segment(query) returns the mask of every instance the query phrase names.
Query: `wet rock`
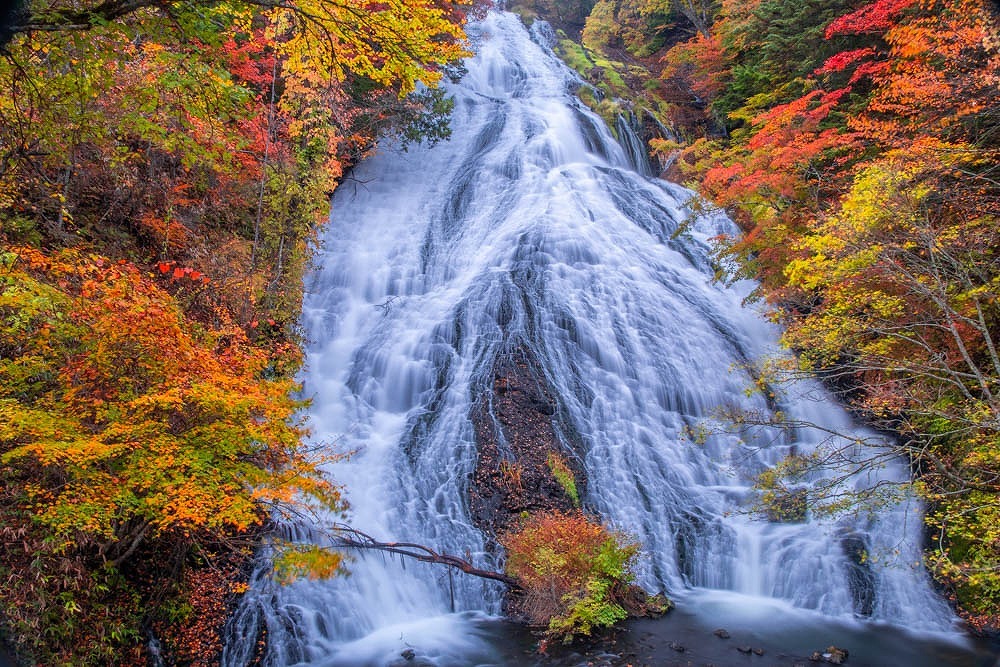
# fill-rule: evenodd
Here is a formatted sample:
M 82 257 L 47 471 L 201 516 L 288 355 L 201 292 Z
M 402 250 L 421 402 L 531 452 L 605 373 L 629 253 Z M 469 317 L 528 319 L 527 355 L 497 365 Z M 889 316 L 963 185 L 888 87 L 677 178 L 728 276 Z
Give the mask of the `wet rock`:
M 673 602 L 662 593 L 650 595 L 641 587 L 634 585 L 630 585 L 621 600 L 622 605 L 631 617 L 640 618 L 657 618 L 661 617 L 674 608 Z
M 407 649 L 400 653 L 402 658 L 408 661 L 412 661 L 415 656 L 415 651 L 411 649 Z
M 686 648 L 682 645 L 675 641 L 671 641 L 668 645 L 671 649 L 677 652 L 685 652 Z
M 868 549 L 865 537 L 858 533 L 849 533 L 840 538 L 841 546 L 850 563 L 847 570 L 849 584 L 853 600 L 854 612 L 862 616 L 872 616 L 875 604 L 875 578 L 871 568 L 868 556 Z
M 764 649 L 758 647 L 754 647 L 752 650 L 753 653 L 758 656 L 762 656 L 764 653 Z
M 555 413 L 555 407 L 554 403 L 544 399 L 536 397 L 533 397 L 532 402 L 532 407 L 538 412 L 549 417 Z
M 834 646 L 829 646 L 823 654 L 824 660 L 829 663 L 839 665 L 847 661 L 848 655 L 848 651 Z
M 553 511 L 572 511 L 575 507 L 554 476 L 547 462 L 549 454 L 554 452 L 562 454 L 573 475 L 580 496 L 585 495 L 586 478 L 575 454 L 557 434 L 553 417 L 557 412 L 557 404 L 532 353 L 525 348 L 516 348 L 498 357 L 494 363 L 492 381 L 485 387 L 471 413 L 479 456 L 469 487 L 469 506 L 473 521 L 491 540 L 519 526 L 523 512 Z
M 738 646 L 737 649 L 740 652 L 746 654 L 751 654 L 753 650 L 752 647 L 748 646 Z
M 809 660 L 813 662 L 819 662 L 824 661 L 823 653 L 816 651 L 810 655 Z
M 731 636 L 729 632 L 723 628 L 719 628 L 712 633 L 720 639 L 729 639 Z

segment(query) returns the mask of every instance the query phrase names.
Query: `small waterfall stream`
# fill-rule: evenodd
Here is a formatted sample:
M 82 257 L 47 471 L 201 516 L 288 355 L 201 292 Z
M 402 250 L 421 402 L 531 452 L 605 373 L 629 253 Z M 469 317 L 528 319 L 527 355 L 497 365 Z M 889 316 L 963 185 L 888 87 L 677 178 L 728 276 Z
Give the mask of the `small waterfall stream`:
M 589 479 L 585 504 L 644 544 L 638 582 L 651 591 L 665 590 L 683 606 L 733 624 L 829 620 L 843 625 L 888 624 L 915 631 L 957 636 L 951 611 L 934 592 L 920 563 L 921 516 L 914 502 L 888 509 L 876 517 L 777 524 L 747 515 L 754 476 L 792 451 L 807 452 L 826 436 L 817 430 L 712 433 L 702 440 L 691 436 L 721 407 L 771 411 L 763 397 L 745 392 L 754 380 L 744 368 L 777 351 L 777 330 L 741 301 L 750 287 L 714 284 L 708 239 L 734 228 L 722 215 L 700 217 L 679 234 L 691 192 L 636 172 L 630 157 L 599 119 L 572 97 L 573 75 L 513 15 L 495 12 L 469 30 L 477 53 L 461 82 L 449 87 L 456 100 L 452 139 L 436 146 L 384 152 L 360 165 L 338 189 L 307 291 L 303 319 L 310 344 L 303 386 L 313 403 L 308 416 L 316 441 L 355 454 L 329 471 L 348 491 L 351 524 L 380 539 L 418 542 L 498 568 L 467 513 L 467 485 L 477 457 L 470 411 L 480 392 L 488 390 L 495 357 L 521 345 L 536 357 L 558 403 L 559 428 L 578 450 Z M 265 665 L 386 665 L 410 648 L 421 665 L 504 664 L 483 626 L 501 610 L 498 586 L 438 568 L 370 553 L 353 557 L 348 577 L 278 586 L 261 574 L 234 620 L 223 664 L 246 665 L 261 627 L 267 630 Z M 785 415 L 863 437 L 819 386 L 804 382 L 779 399 Z M 906 473 L 890 467 L 880 473 L 886 480 Z

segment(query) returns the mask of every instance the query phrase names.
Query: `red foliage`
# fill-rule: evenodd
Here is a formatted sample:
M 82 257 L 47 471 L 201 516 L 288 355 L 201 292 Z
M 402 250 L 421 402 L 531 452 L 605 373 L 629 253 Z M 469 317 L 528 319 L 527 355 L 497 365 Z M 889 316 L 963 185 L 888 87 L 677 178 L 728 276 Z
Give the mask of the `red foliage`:
M 876 2 L 866 5 L 851 13 L 834 20 L 827 28 L 825 34 L 827 39 L 840 35 L 854 35 L 870 33 L 880 34 L 893 25 L 901 14 L 910 8 L 918 4 L 918 0 L 876 0 Z
M 824 74 L 843 71 L 849 66 L 859 61 L 867 60 L 876 54 L 875 50 L 870 47 L 866 47 L 838 53 L 828 58 L 822 66 L 815 71 L 815 74 Z
M 175 261 L 162 261 L 157 264 L 158 271 L 165 276 L 169 274 L 170 283 L 174 283 L 185 279 L 203 284 L 207 284 L 211 282 L 210 278 L 199 271 L 190 267 L 179 267 Z

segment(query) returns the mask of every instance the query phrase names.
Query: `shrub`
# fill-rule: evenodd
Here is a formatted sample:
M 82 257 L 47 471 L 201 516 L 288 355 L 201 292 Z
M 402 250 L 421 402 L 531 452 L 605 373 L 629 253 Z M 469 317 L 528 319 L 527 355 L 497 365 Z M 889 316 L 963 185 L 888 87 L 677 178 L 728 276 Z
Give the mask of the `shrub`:
M 507 573 L 519 581 L 524 589 L 524 610 L 532 624 L 546 627 L 549 634 L 569 642 L 578 634 L 589 635 L 595 628 L 608 627 L 625 618 L 627 613 L 621 603 L 633 577 L 632 567 L 640 546 L 629 538 L 586 516 L 581 512 L 563 513 L 554 511 L 536 514 L 529 517 L 520 529 L 501 538 L 501 542 L 508 552 Z

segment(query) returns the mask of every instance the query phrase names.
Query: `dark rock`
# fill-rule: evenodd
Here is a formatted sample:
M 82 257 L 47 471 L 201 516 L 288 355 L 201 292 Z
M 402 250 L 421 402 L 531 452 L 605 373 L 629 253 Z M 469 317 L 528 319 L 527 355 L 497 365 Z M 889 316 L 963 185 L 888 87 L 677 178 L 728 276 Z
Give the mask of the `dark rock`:
M 636 618 L 660 618 L 674 607 L 673 602 L 663 594 L 649 595 L 645 590 L 638 586 L 630 585 L 626 591 L 620 602 L 629 615 Z
M 720 639 L 729 639 L 731 636 L 729 632 L 725 629 L 719 628 L 712 633 Z
M 810 661 L 815 662 L 820 662 L 824 660 L 823 655 L 818 651 L 814 651 L 809 658 Z
M 415 659 L 415 651 L 411 649 L 406 649 L 400 654 L 405 660 L 409 661 Z
M 675 641 L 671 641 L 668 645 L 671 649 L 677 652 L 685 652 L 686 648 L 682 645 Z
M 557 434 L 553 418 L 557 411 L 557 403 L 547 385 L 539 364 L 528 348 L 516 348 L 499 356 L 494 363 L 492 382 L 483 388 L 471 413 L 479 457 L 469 485 L 469 506 L 473 521 L 491 540 L 517 527 L 522 519 L 522 512 L 553 511 L 572 511 L 575 507 L 554 476 L 547 462 L 550 452 L 562 453 L 572 473 L 579 493 L 585 495 L 586 478 L 573 448 L 579 443 L 563 441 Z
M 852 596 L 855 613 L 867 617 L 872 615 L 875 604 L 875 578 L 869 563 L 867 543 L 863 535 L 856 533 L 850 533 L 840 538 L 841 546 L 850 563 L 847 570 L 848 581 Z
M 555 407 L 554 403 L 544 398 L 536 397 L 532 397 L 532 407 L 538 412 L 544 415 L 550 416 L 555 413 Z
M 752 649 L 753 653 L 758 656 L 762 656 L 764 653 L 764 649 L 757 647 L 756 647 Z
M 751 654 L 753 650 L 752 647 L 748 646 L 740 646 L 736 648 L 740 652 L 746 654 Z

